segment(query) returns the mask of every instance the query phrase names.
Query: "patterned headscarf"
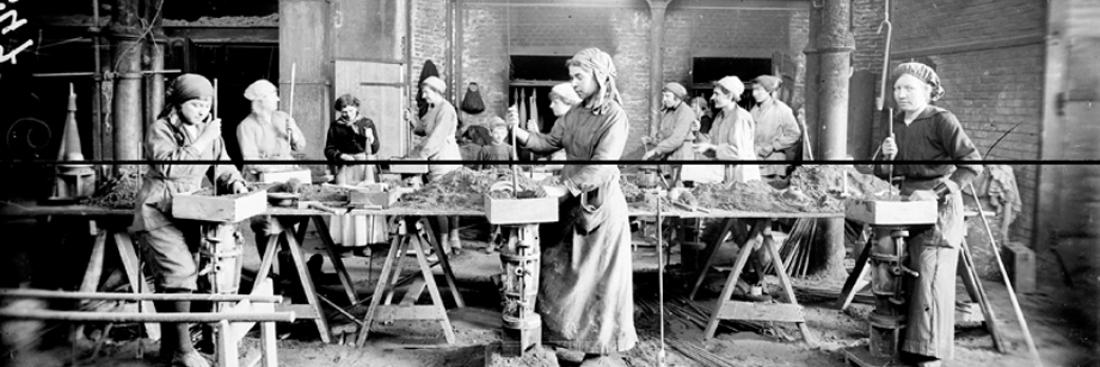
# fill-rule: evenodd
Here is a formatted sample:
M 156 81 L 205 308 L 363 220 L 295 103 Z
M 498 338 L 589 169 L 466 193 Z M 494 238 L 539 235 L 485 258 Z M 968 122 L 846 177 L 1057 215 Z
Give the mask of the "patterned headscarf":
M 593 47 L 581 50 L 565 63 L 568 66 L 577 66 L 592 71 L 598 85 L 598 89 L 595 95 L 589 98 L 587 105 L 584 107 L 590 108 L 598 114 L 605 112 L 609 102 L 613 101 L 621 105 L 622 104 L 621 97 L 615 84 L 617 76 L 617 70 L 611 56 L 602 50 Z
M 685 87 L 679 83 L 675 82 L 669 82 L 664 85 L 661 92 L 667 91 L 673 94 L 677 98 L 681 101 L 685 100 L 687 96 L 687 91 Z
M 932 68 L 924 64 L 916 62 L 909 62 L 898 65 L 893 72 L 893 79 L 896 83 L 897 79 L 906 74 L 911 75 L 931 86 L 931 101 L 937 101 L 946 93 L 937 74 Z

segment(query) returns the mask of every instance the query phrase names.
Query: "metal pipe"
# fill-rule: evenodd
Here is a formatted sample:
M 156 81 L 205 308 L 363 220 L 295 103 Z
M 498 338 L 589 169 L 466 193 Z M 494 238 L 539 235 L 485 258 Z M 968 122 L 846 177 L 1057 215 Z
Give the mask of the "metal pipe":
M 97 322 L 126 323 L 136 322 L 140 323 L 153 322 L 184 323 L 216 323 L 221 321 L 240 322 L 292 322 L 296 320 L 295 312 L 226 312 L 214 313 L 210 312 L 200 313 L 148 313 L 126 312 L 92 312 L 70 311 L 40 310 L 17 310 L 4 308 L 0 310 L 0 319 L 19 319 Z
M 186 293 L 117 293 L 95 292 L 75 292 L 32 289 L 0 289 L 0 297 L 70 299 L 93 300 L 147 301 L 200 301 L 223 302 L 235 302 L 247 300 L 251 302 L 266 303 L 283 303 L 283 296 L 275 296 L 235 294 L 208 294 Z

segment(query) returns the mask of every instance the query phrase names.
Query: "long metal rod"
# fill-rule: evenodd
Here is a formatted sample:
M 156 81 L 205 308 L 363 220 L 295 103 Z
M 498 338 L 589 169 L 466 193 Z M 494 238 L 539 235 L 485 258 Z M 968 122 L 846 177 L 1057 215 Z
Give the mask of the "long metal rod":
M 182 293 L 117 293 L 95 292 L 76 292 L 30 289 L 0 289 L 0 298 L 8 297 L 17 298 L 41 298 L 64 299 L 99 300 L 142 301 L 200 301 L 223 302 L 237 302 L 245 300 L 261 303 L 283 303 L 283 296 L 273 296 L 234 294 L 204 294 Z
M 657 357 L 657 366 L 663 367 L 666 354 L 665 342 L 664 297 L 664 285 L 663 281 L 664 265 L 664 243 L 662 227 L 662 211 L 661 198 L 658 197 L 656 205 L 657 244 L 658 276 L 659 317 L 660 348 Z
M 32 73 L 30 77 L 38 78 L 61 77 L 69 77 L 98 76 L 102 73 L 96 72 L 59 72 L 57 73 Z M 173 74 L 183 72 L 179 69 L 167 69 L 163 70 L 152 70 L 138 71 L 133 73 L 139 73 L 144 75 L 155 74 Z
M 1026 344 L 1036 366 L 1043 367 L 1042 362 L 1018 301 L 1014 289 L 1008 276 L 997 246 L 996 239 L 993 233 L 986 217 L 976 190 L 971 182 L 969 185 L 973 199 L 978 206 L 978 213 L 985 229 L 989 237 L 991 250 L 996 260 L 1017 319 L 1021 327 Z
M 126 323 L 133 322 L 141 323 L 154 322 L 216 323 L 221 321 L 240 322 L 293 322 L 296 317 L 294 312 L 259 312 L 241 313 L 225 312 L 215 313 L 211 312 L 197 313 L 147 313 L 125 312 L 90 312 L 72 311 L 0 309 L 0 319 L 23 319 L 98 322 Z

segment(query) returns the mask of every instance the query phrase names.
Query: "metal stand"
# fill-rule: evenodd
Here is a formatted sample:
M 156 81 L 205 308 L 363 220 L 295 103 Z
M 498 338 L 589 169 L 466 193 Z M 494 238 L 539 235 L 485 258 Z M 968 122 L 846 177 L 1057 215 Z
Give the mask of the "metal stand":
M 535 311 L 535 305 L 538 292 L 540 265 L 540 252 L 538 230 L 538 224 L 517 224 L 498 226 L 493 242 L 499 246 L 503 272 L 500 279 L 503 308 L 502 313 L 504 337 L 502 345 L 502 354 L 506 356 L 521 356 L 531 347 L 541 343 L 541 318 Z
M 907 307 L 907 293 L 903 275 L 920 276 L 916 272 L 906 266 L 908 262 L 907 246 L 905 239 L 910 235 L 906 227 L 882 226 L 873 226 L 872 239 L 870 246 L 870 261 L 872 278 L 871 285 L 875 300 L 875 310 L 869 315 L 870 323 L 869 346 L 872 357 L 891 357 L 896 356 L 906 323 Z

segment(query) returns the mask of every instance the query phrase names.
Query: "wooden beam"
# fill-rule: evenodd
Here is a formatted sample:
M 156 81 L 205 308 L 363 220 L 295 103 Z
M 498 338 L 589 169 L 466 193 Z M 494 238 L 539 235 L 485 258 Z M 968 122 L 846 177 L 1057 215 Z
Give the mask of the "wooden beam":
M 767 11 L 781 10 L 790 11 L 810 9 L 810 0 L 742 0 L 738 1 L 720 0 L 678 0 L 673 10 L 744 10 Z M 648 8 L 645 0 L 569 0 L 559 1 L 537 0 L 472 0 L 463 2 L 470 6 L 503 6 L 515 8 L 530 7 L 565 8 L 632 8 L 644 10 Z
M 796 304 L 782 303 L 759 303 L 735 301 L 726 301 L 718 312 L 718 319 L 732 319 L 737 320 L 760 321 L 799 322 L 804 322 L 804 317 L 802 307 Z

